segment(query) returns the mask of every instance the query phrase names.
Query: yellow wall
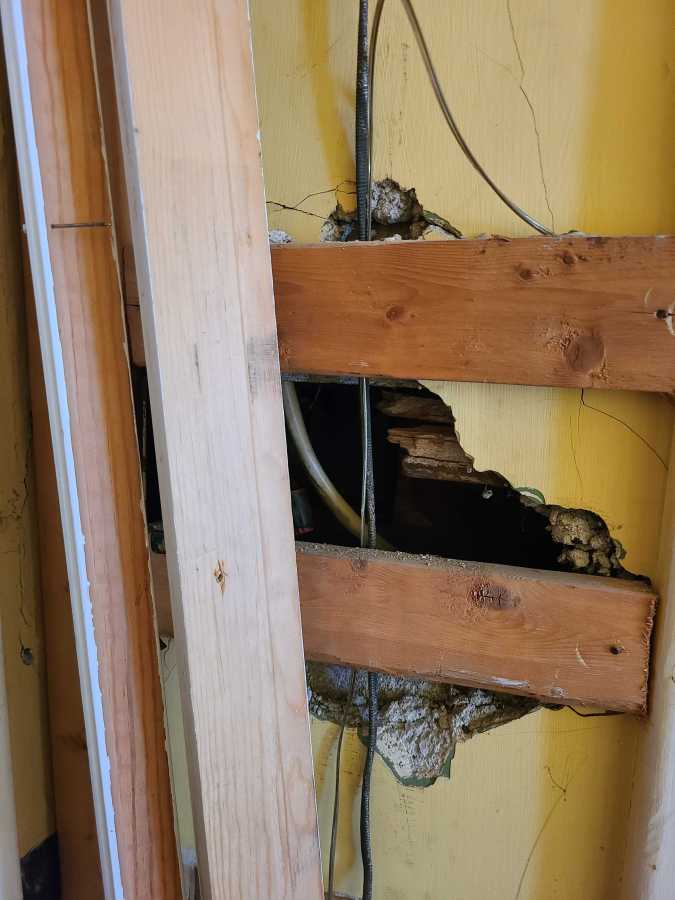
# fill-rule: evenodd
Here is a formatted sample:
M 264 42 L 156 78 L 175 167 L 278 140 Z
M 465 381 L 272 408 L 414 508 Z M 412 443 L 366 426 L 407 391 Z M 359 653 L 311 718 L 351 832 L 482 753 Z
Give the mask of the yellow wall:
M 675 9 L 669 0 L 566 0 L 417 0 L 418 12 L 455 112 L 475 152 L 510 196 L 560 231 L 572 228 L 609 233 L 672 231 L 675 220 L 673 56 Z M 425 791 L 399 787 L 379 761 L 375 772 L 373 817 L 378 900 L 504 900 L 603 900 L 614 896 L 620 876 L 638 724 L 625 718 L 583 720 L 566 713 L 540 713 L 477 738 L 459 748 L 450 778 Z M 454 385 L 438 388 L 454 407 L 463 444 L 481 467 L 498 469 L 518 484 L 542 489 L 548 501 L 591 508 L 603 515 L 629 552 L 628 566 L 650 575 L 654 570 L 672 415 L 668 402 L 657 397 Z M 353 172 L 353 96 L 356 0 L 251 0 L 268 198 L 291 206 L 315 192 L 302 206 L 311 215 L 271 210 L 270 226 L 285 228 L 300 240 L 316 240 L 321 217 L 335 204 L 332 189 L 341 184 L 347 204 Z M 0 204 L 0 412 L 5 427 L 0 449 L 0 589 L 22 854 L 52 831 L 33 502 L 31 498 L 30 448 L 13 167 L 5 104 L 1 116 Z M 434 103 L 410 32 L 396 0 L 388 0 L 377 72 L 375 177 L 390 175 L 417 188 L 422 202 L 470 234 L 488 231 L 519 235 L 526 232 L 477 179 L 451 143 Z M 344 753 L 344 819 L 339 848 L 339 888 L 358 895 L 360 882 L 357 820 L 362 748 L 350 738 Z M 313 729 L 322 838 L 327 851 L 336 729 L 314 722 Z M 33 649 L 35 663 L 26 667 L 19 657 L 20 642 Z M 190 816 L 182 816 L 183 841 L 190 843 Z
M 24 291 L 19 233 L 19 215 L 13 141 L 7 100 L 4 69 L 0 64 L 0 420 L 2 427 L 0 442 L 0 614 L 2 621 L 19 846 L 22 856 L 54 831 L 52 805 L 44 659 L 41 614 L 36 514 L 33 489 L 30 412 L 26 363 L 26 346 L 24 320 Z M 32 662 L 27 666 L 27 652 L 21 653 L 22 646 L 30 650 Z
M 566 0 L 417 0 L 416 6 L 452 106 L 475 153 L 506 192 L 556 230 L 577 229 L 617 234 L 673 231 L 675 223 L 675 101 L 671 68 L 675 60 L 675 8 L 669 0 Z M 377 900 L 542 900 L 602 900 L 615 896 L 621 873 L 632 771 L 639 726 L 628 718 L 580 719 L 570 712 L 543 712 L 474 739 L 458 749 L 450 779 L 424 791 L 399 787 L 379 762 L 375 772 L 373 820 Z M 601 514 L 628 550 L 627 566 L 646 574 L 654 573 L 672 421 L 669 402 L 652 396 L 454 385 L 440 388 L 455 410 L 462 442 L 481 468 L 496 468 L 520 486 L 538 487 L 550 502 L 591 508 Z M 314 192 L 301 208 L 322 217 L 336 202 L 331 189 L 353 177 L 353 100 L 356 0 L 252 0 L 256 65 L 268 199 L 292 206 Z M 491 231 L 512 235 L 528 233 L 475 177 L 450 139 L 436 107 L 400 4 L 389 0 L 385 13 L 376 94 L 374 173 L 416 186 L 421 202 L 470 234 Z M 345 820 L 339 848 L 339 888 L 359 895 L 360 876 L 357 819 L 361 748 L 351 739 L 344 754 L 344 810 L 352 809 L 352 822 Z M 335 728 L 314 722 L 313 730 L 322 839 L 326 853 L 330 828 Z M 270 207 L 270 226 L 284 228 L 300 241 L 317 240 L 320 218 Z

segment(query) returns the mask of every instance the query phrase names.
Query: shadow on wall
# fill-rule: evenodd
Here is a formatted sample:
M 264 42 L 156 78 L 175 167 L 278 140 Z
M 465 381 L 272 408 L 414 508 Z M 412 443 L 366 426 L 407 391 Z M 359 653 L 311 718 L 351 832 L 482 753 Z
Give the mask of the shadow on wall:
M 598 10 L 595 39 L 595 79 L 589 82 L 590 98 L 578 229 L 611 235 L 675 232 L 675 168 L 672 161 L 675 144 L 675 7 L 670 0 L 655 0 L 638 6 L 626 0 L 605 0 Z M 585 849 L 594 873 L 594 897 L 618 896 L 625 853 L 632 770 L 642 725 L 625 716 L 608 740 L 602 773 L 597 772 L 607 803 L 583 810 L 584 820 L 604 820 L 603 846 Z M 554 730 L 542 752 L 550 761 L 557 752 L 565 780 L 552 788 L 548 806 L 541 809 L 543 826 L 529 871 L 524 871 L 518 894 L 531 897 L 534 883 L 546 893 L 556 883 L 572 896 L 584 895 L 584 886 L 566 883 L 567 870 L 563 848 L 565 830 L 575 826 L 565 807 L 567 789 L 579 773 L 579 783 L 586 778 L 581 770 L 594 768 L 592 760 L 579 760 L 576 766 L 566 757 L 559 736 Z
M 333 32 L 330 23 L 330 4 L 313 0 L 303 0 L 302 9 L 305 43 L 304 65 L 312 72 L 310 81 L 315 105 L 317 121 L 326 163 L 330 175 L 329 180 L 331 184 L 338 184 L 344 177 L 344 172 L 352 172 L 355 166 L 350 148 L 353 136 L 348 133 L 340 117 L 340 104 L 338 94 L 341 88 L 330 65 L 331 52 L 340 45 L 340 52 L 344 52 L 343 42 L 340 37 L 330 42 L 330 36 Z M 351 85 L 347 93 L 350 109 L 354 109 L 353 89 Z M 350 35 L 351 41 L 355 43 L 355 36 Z

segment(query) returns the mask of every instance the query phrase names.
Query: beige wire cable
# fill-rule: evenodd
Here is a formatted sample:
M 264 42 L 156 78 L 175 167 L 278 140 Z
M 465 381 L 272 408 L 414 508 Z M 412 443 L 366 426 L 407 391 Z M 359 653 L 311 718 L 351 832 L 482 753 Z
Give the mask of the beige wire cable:
M 362 531 L 362 519 L 342 496 L 331 481 L 317 457 L 309 438 L 300 406 L 295 385 L 289 381 L 282 383 L 283 403 L 287 427 L 298 453 L 303 466 L 316 491 L 338 520 L 350 533 L 360 540 Z M 388 550 L 394 548 L 378 534 L 377 539 L 377 549 Z

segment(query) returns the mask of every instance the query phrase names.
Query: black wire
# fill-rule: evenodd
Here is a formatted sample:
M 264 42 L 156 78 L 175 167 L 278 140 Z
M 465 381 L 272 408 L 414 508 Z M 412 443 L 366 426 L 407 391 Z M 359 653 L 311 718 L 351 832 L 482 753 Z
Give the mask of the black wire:
M 356 95 L 355 140 L 355 154 L 357 205 L 357 223 L 359 240 L 366 241 L 370 239 L 370 210 L 371 206 L 369 181 L 370 177 L 370 145 L 369 86 L 370 78 L 369 73 L 368 0 L 360 0 L 357 47 Z
M 361 509 L 362 524 L 361 531 L 361 547 L 375 549 L 377 545 L 377 531 L 374 480 L 374 472 L 372 430 L 372 421 L 369 384 L 367 378 L 359 378 L 359 387 L 360 409 L 362 431 L 363 472 L 362 473 L 363 485 Z
M 372 900 L 373 892 L 373 863 L 371 837 L 370 830 L 371 826 L 370 811 L 371 783 L 374 758 L 377 743 L 378 713 L 379 675 L 374 672 L 368 672 L 369 714 L 369 726 L 366 761 L 364 766 L 361 802 L 361 817 L 360 821 L 361 847 L 363 866 L 363 900 Z
M 368 19 L 369 7 L 368 0 L 360 0 L 357 51 L 356 104 L 355 139 L 358 237 L 362 241 L 370 241 L 371 223 L 370 146 L 370 132 L 369 95 L 370 87 Z M 368 672 L 368 740 L 366 760 L 364 767 L 361 798 L 360 832 L 363 869 L 363 900 L 372 900 L 373 888 L 373 863 L 371 837 L 370 801 L 373 763 L 377 740 L 379 677 L 376 673 Z M 362 510 L 362 518 L 367 518 L 367 529 L 362 528 L 361 544 L 373 549 L 376 545 L 376 522 L 370 391 L 366 378 L 360 380 L 360 396 L 363 448 L 363 478 L 366 510 Z
M 364 241 L 370 240 L 371 205 L 370 162 L 369 70 L 368 0 L 359 0 L 359 13 L 357 47 L 355 152 L 358 239 Z M 379 675 L 368 672 L 369 716 L 368 745 L 362 785 L 360 822 L 361 850 L 363 865 L 363 900 L 372 900 L 373 866 L 370 830 L 370 794 L 372 769 L 377 737 L 378 695 Z M 370 395 L 367 379 L 360 378 L 359 389 L 362 430 L 362 464 L 361 547 L 375 548 L 377 543 Z M 352 702 L 356 673 L 352 671 L 349 694 L 342 720 L 337 749 L 334 805 L 329 856 L 328 900 L 334 900 L 335 861 L 339 812 L 339 795 L 341 754 L 348 709 Z
M 624 713 L 615 711 L 592 712 L 588 713 L 579 711 L 572 706 L 568 705 L 565 707 L 571 711 L 579 717 L 583 718 L 615 716 L 624 715 Z

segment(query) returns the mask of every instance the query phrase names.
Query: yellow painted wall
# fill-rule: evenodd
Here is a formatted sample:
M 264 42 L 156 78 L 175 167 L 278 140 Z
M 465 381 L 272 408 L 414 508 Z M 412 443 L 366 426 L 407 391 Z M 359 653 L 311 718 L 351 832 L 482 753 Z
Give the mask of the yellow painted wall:
M 33 488 L 30 411 L 26 362 L 26 344 L 24 314 L 24 290 L 19 232 L 19 216 L 13 140 L 6 91 L 4 68 L 0 64 L 0 422 L 2 426 L 0 441 L 0 613 L 2 623 L 19 846 L 22 855 L 40 843 L 54 831 L 46 699 L 46 686 L 41 615 L 36 513 Z
M 416 7 L 452 106 L 475 153 L 510 196 L 557 230 L 577 229 L 615 234 L 675 231 L 675 103 L 672 68 L 675 63 L 675 7 L 670 0 L 566 0 L 417 0 Z M 375 768 L 373 816 L 377 900 L 606 900 L 617 895 L 626 838 L 625 823 L 639 726 L 629 718 L 581 719 L 570 712 L 543 712 L 474 739 L 458 749 L 450 779 L 424 791 L 399 787 L 381 763 Z M 663 398 L 637 395 L 453 385 L 440 388 L 455 410 L 462 444 L 482 468 L 497 468 L 516 484 L 539 488 L 550 502 L 590 508 L 601 514 L 628 550 L 627 566 L 649 575 L 654 573 L 672 421 L 672 407 Z M 309 215 L 270 208 L 270 226 L 284 228 L 300 241 L 317 240 L 320 220 L 335 203 L 333 189 L 353 178 L 353 100 L 356 0 L 251 0 L 266 183 L 269 201 L 301 206 Z M 470 234 L 492 231 L 511 235 L 528 233 L 477 179 L 452 142 L 438 112 L 400 3 L 388 0 L 376 77 L 374 175 L 416 186 L 421 202 Z M 339 849 L 339 888 L 358 896 L 360 887 L 357 817 L 361 750 L 351 739 L 344 756 L 344 820 Z M 313 731 L 322 840 L 328 850 L 336 728 L 314 722 Z
M 510 196 L 560 231 L 572 228 L 609 233 L 674 231 L 675 220 L 675 99 L 673 91 L 675 8 L 670 0 L 566 0 L 417 0 L 418 12 L 455 112 L 475 152 Z M 638 725 L 627 718 L 582 720 L 569 713 L 546 712 L 476 738 L 458 749 L 450 779 L 426 790 L 401 788 L 379 761 L 375 773 L 373 810 L 377 900 L 604 900 L 615 895 L 621 871 Z M 542 489 L 548 502 L 589 507 L 603 515 L 629 552 L 627 565 L 646 574 L 653 574 L 673 413 L 663 398 L 620 394 L 451 385 L 438 388 L 454 407 L 462 443 L 481 467 L 499 469 L 515 483 Z M 301 206 L 308 214 L 270 209 L 270 226 L 284 228 L 300 240 L 313 240 L 340 184 L 347 204 L 353 170 L 353 96 L 356 0 L 251 0 L 268 199 Z M 34 509 L 31 494 L 29 427 L 15 197 L 6 104 L 0 118 L 0 188 L 3 200 L 0 217 L 0 410 L 4 427 L 0 451 L 0 589 L 22 854 L 52 831 Z M 451 142 L 434 103 L 410 32 L 396 0 L 388 0 L 377 71 L 375 177 L 390 175 L 417 188 L 422 202 L 469 233 L 527 233 L 476 178 Z M 362 748 L 350 738 L 344 752 L 343 811 L 338 864 L 339 888 L 358 895 L 360 882 L 357 820 Z M 328 846 L 336 729 L 313 723 L 319 807 L 324 853 Z M 183 843 L 190 843 L 190 823 L 178 773 Z M 168 674 L 168 711 L 175 722 L 177 706 L 172 674 Z M 23 665 L 19 642 L 33 649 L 35 664 Z

